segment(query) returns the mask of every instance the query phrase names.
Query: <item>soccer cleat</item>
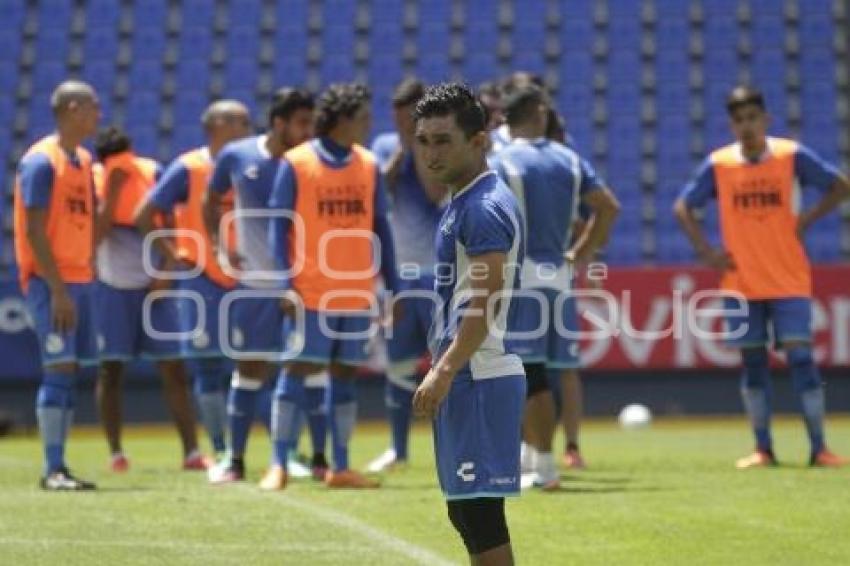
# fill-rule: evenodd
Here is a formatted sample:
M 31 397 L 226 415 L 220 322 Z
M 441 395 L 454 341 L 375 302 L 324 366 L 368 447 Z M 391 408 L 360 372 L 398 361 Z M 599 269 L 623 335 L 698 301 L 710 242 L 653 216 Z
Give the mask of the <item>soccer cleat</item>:
M 745 469 L 757 467 L 777 466 L 777 462 L 774 456 L 769 452 L 761 450 L 756 450 L 754 453 L 748 456 L 738 459 L 736 463 L 736 469 Z
M 326 476 L 325 483 L 328 488 L 337 489 L 365 489 L 376 488 L 381 485 L 378 481 L 368 478 L 358 472 L 351 470 L 341 470 L 339 471 L 329 471 Z
M 525 442 L 521 442 L 520 459 L 520 465 L 521 473 L 526 474 L 534 472 L 537 450 L 532 446 Z
M 849 464 L 850 460 L 837 455 L 824 448 L 810 459 L 810 466 L 829 467 L 842 467 Z
M 534 482 L 534 486 L 546 491 L 557 491 L 560 487 L 560 477 L 554 457 L 551 453 L 539 453 L 537 460 L 537 470 Z
M 245 479 L 245 472 L 244 463 L 240 460 L 236 460 L 229 458 L 221 460 L 218 464 L 211 466 L 207 471 L 208 480 L 210 484 L 216 485 L 220 485 L 242 481 Z
M 566 468 L 580 470 L 586 468 L 586 465 L 580 453 L 577 449 L 568 449 L 565 453 L 563 457 L 563 463 Z
M 406 460 L 400 460 L 397 458 L 395 450 L 393 448 L 389 448 L 370 463 L 367 467 L 367 473 L 376 474 L 388 472 L 395 470 L 399 470 L 406 469 L 408 465 Z
M 288 480 L 288 474 L 280 464 L 273 464 L 265 473 L 259 484 L 259 488 L 264 491 L 278 491 L 282 490 L 286 487 Z
M 324 454 L 318 453 L 313 456 L 311 464 L 311 471 L 313 479 L 317 481 L 324 481 L 329 471 L 329 466 L 325 457 Z
M 92 482 L 80 479 L 73 476 L 68 469 L 64 468 L 51 473 L 40 479 L 40 488 L 47 491 L 87 491 L 96 489 L 96 485 Z
M 122 453 L 117 453 L 112 456 L 110 462 L 110 470 L 114 473 L 124 473 L 128 471 L 130 463 L 128 459 Z
M 208 457 L 203 455 L 196 451 L 185 458 L 182 465 L 182 469 L 185 471 L 203 471 L 207 470 L 215 465 L 214 461 Z
M 306 459 L 301 456 L 294 451 L 291 451 L 288 456 L 287 463 L 287 475 L 290 477 L 302 479 L 311 477 L 312 473 L 311 469 L 305 464 Z

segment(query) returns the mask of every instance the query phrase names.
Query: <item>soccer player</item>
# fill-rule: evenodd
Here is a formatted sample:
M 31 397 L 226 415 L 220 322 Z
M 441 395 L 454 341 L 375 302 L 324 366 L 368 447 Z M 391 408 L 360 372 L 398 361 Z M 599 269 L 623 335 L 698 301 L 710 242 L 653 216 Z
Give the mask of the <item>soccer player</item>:
M 514 88 L 505 98 L 505 111 L 511 142 L 491 160 L 495 169 L 517 197 L 526 223 L 524 227 L 527 249 L 522 271 L 522 288 L 529 292 L 514 299 L 518 311 L 516 330 L 536 335 L 514 341 L 512 350 L 522 357 L 528 382 L 528 397 L 524 427 L 527 442 L 532 448 L 533 483 L 545 490 L 557 489 L 560 482 L 552 447 L 556 418 L 554 399 L 549 386 L 547 370 L 556 369 L 562 373 L 562 381 L 568 381 L 579 365 L 578 342 L 563 331 L 578 331 L 578 317 L 574 298 L 569 293 L 574 275 L 572 267 L 591 258 L 599 246 L 607 241 L 613 221 L 619 210 L 618 201 L 597 177 L 592 167 L 574 151 L 545 137 L 549 116 L 549 107 L 544 90 L 532 83 Z M 594 220 L 571 249 L 571 232 L 580 203 L 591 209 Z
M 53 91 L 50 101 L 57 131 L 35 143 L 26 153 L 19 164 L 14 188 L 14 220 L 15 250 L 21 285 L 40 345 L 44 374 L 37 396 L 36 413 L 44 449 L 45 465 L 40 484 L 42 489 L 54 491 L 95 489 L 95 484 L 75 477 L 66 466 L 64 451 L 68 433 L 73 420 L 75 382 L 81 365 L 95 362 L 94 339 L 91 320 L 94 242 L 94 192 L 90 154 L 80 144 L 95 134 L 100 114 L 98 97 L 89 84 L 77 81 L 64 81 Z
M 428 179 L 424 166 L 413 151 L 415 129 L 412 116 L 415 105 L 424 93 L 424 83 L 415 79 L 405 79 L 396 88 L 392 101 L 394 118 L 397 132 L 382 134 L 373 142 L 373 151 L 383 172 L 390 197 L 391 213 L 390 217 L 400 274 L 399 318 L 392 321 L 391 333 L 387 341 L 389 363 L 387 369 L 385 400 L 391 427 L 392 446 L 367 466 L 369 472 L 378 473 L 406 463 L 408 459 L 408 444 L 413 393 L 417 387 L 416 374 L 418 362 L 428 353 L 428 334 L 432 321 L 433 301 L 426 297 L 433 291 L 435 252 L 433 245 L 436 229 L 446 196 L 446 188 Z M 405 296 L 405 291 L 413 293 Z
M 180 330 L 189 337 L 181 345 L 194 379 L 196 396 L 202 421 L 216 453 L 223 454 L 225 450 L 226 408 L 225 387 L 230 368 L 219 347 L 219 305 L 226 291 L 234 287 L 234 281 L 223 272 L 216 259 L 203 218 L 202 202 L 213 168 L 213 161 L 224 145 L 249 133 L 251 124 L 247 108 L 237 101 L 221 100 L 210 104 L 201 117 L 208 145 L 184 153 L 171 163 L 136 214 L 136 224 L 145 235 L 152 231 L 154 215 L 174 215 L 174 227 L 179 230 L 174 242 L 166 238 L 155 238 L 156 248 L 165 259 L 160 271 L 179 273 L 187 270 L 200 271 L 197 275 L 179 278 L 178 290 L 201 299 L 202 305 L 185 297 L 178 299 Z M 199 318 L 203 319 L 204 326 L 197 329 Z M 222 205 L 233 205 L 231 201 Z
M 231 269 L 236 271 L 240 289 L 274 291 L 278 285 L 274 277 L 274 263 L 268 244 L 268 217 L 256 215 L 267 209 L 269 197 L 281 159 L 285 151 L 309 139 L 312 135 L 314 100 L 311 94 L 299 89 L 283 88 L 274 93 L 269 114 L 269 132 L 231 142 L 218 154 L 204 202 L 204 211 L 209 232 L 215 245 L 220 248 L 220 224 L 223 201 L 233 188 L 235 207 L 236 251 L 230 256 Z M 228 457 L 210 471 L 210 482 L 221 483 L 243 480 L 245 475 L 244 454 L 260 391 L 265 381 L 274 371 L 283 348 L 282 319 L 278 298 L 271 294 L 262 298 L 241 298 L 234 301 L 228 315 L 230 347 L 240 354 L 232 379 L 228 402 L 230 442 Z M 314 465 L 327 468 L 320 445 Z
M 143 238 L 134 225 L 134 212 L 160 175 L 160 165 L 153 160 L 137 156 L 132 150 L 130 138 L 120 128 L 110 127 L 99 132 L 95 141 L 95 150 L 103 168 L 102 180 L 95 183 L 99 200 L 97 218 L 97 281 L 94 294 L 98 308 L 93 311 L 100 364 L 96 389 L 96 399 L 111 455 L 110 468 L 117 473 L 129 469 L 129 461 L 123 452 L 121 442 L 122 403 L 121 398 L 124 363 L 138 356 L 155 360 L 165 388 L 165 397 L 182 442 L 183 452 L 183 468 L 189 470 L 204 469 L 204 460 L 198 449 L 194 410 L 188 395 L 188 378 L 183 364 L 179 357 L 179 343 L 173 340 L 158 340 L 148 334 L 143 327 L 143 305 L 152 281 L 143 264 Z M 177 328 L 176 303 L 166 298 L 151 303 L 151 324 L 157 331 L 173 331 Z
M 296 323 L 287 336 L 293 360 L 280 375 L 273 405 L 274 462 L 263 479 L 260 488 L 274 490 L 285 488 L 288 452 L 296 441 L 294 432 L 298 407 L 304 407 L 304 378 L 329 367 L 330 379 L 327 402 L 334 465 L 325 478 L 328 488 L 370 488 L 379 484 L 350 469 L 348 444 L 356 421 L 355 368 L 367 362 L 369 335 L 374 330 L 376 261 L 380 261 L 380 272 L 390 293 L 398 289 L 392 236 L 387 216 L 387 204 L 379 168 L 372 154 L 362 146 L 370 126 L 370 93 L 366 87 L 356 83 L 332 84 L 320 97 L 317 104 L 316 133 L 318 137 L 288 152 L 279 170 L 269 207 L 294 212 L 297 219 L 273 218 L 270 244 L 279 267 L 294 272 L 286 282 L 291 293 L 281 303 L 289 321 L 303 320 L 303 334 Z M 373 244 L 381 250 L 380 258 L 374 257 Z
M 451 192 L 452 199 L 438 226 L 436 290 L 440 300 L 431 347 L 433 365 L 414 394 L 415 413 L 432 417 L 437 469 L 441 488 L 447 500 L 449 518 L 463 540 L 473 564 L 513 564 L 513 559 L 504 508 L 504 498 L 520 493 L 520 431 L 526 392 L 526 380 L 520 358 L 506 351 L 504 332 L 510 330 L 511 293 L 519 286 L 519 266 L 523 261 L 522 220 L 516 199 L 484 159 L 489 143 L 485 127 L 485 112 L 470 88 L 452 82 L 429 88 L 415 108 L 417 150 L 426 166 Z
M 728 96 L 726 107 L 736 142 L 712 152 L 683 190 L 674 207 L 674 212 L 702 262 L 722 272 L 721 289 L 744 296 L 743 305 L 735 298 L 727 298 L 727 309 L 742 308 L 743 314 L 730 316 L 727 321 L 733 345 L 740 349 L 743 365 L 741 392 L 755 436 L 756 452 L 736 462 L 739 469 L 777 464 L 770 431 L 771 384 L 767 346 L 770 325 L 776 346 L 784 350 L 794 389 L 798 396 L 811 446 L 810 465 L 839 466 L 848 462 L 829 451 L 825 445 L 823 425 L 825 409 L 823 384 L 812 353 L 811 269 L 801 240 L 806 230 L 815 221 L 836 208 L 850 193 L 847 177 L 797 141 L 766 136 L 769 120 L 763 95 L 751 87 L 736 87 Z M 717 199 L 722 248 L 711 247 L 692 211 L 703 207 L 711 197 Z M 801 210 L 801 192 L 802 187 L 815 187 L 823 192 L 822 199 L 810 209 Z

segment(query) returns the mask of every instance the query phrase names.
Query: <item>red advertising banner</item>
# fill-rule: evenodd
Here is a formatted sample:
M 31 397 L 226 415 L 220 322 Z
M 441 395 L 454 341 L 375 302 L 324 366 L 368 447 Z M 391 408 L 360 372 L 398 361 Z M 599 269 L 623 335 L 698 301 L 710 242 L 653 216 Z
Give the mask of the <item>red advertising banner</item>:
M 723 328 L 723 301 L 715 290 L 719 279 L 717 272 L 702 268 L 682 267 L 642 268 L 610 268 L 599 291 L 589 290 L 581 291 L 578 302 L 584 333 L 593 335 L 582 338 L 582 360 L 585 367 L 609 370 L 664 369 L 735 367 L 739 365 L 739 353 L 723 344 L 723 340 L 709 334 L 713 330 L 715 334 Z M 813 325 L 816 361 L 823 367 L 850 366 L 850 265 L 823 265 L 814 267 Z

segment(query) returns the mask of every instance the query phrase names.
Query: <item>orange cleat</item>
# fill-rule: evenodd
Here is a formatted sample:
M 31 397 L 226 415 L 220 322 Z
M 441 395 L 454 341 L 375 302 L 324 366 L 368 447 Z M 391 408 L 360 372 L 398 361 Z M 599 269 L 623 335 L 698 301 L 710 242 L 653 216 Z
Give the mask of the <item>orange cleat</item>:
M 119 453 L 113 455 L 110 462 L 110 468 L 113 473 L 124 473 L 128 471 L 130 466 L 129 460 L 123 454 Z
M 811 458 L 810 465 L 812 466 L 827 467 L 841 467 L 847 465 L 850 461 L 831 452 L 825 448 Z
M 563 457 L 563 463 L 566 468 L 580 470 L 586 468 L 586 465 L 579 451 L 575 449 L 568 449 L 565 453 Z
M 183 460 L 182 469 L 185 471 L 205 471 L 209 468 L 215 465 L 215 463 L 212 459 L 197 452 L 189 455 Z
M 352 470 L 342 470 L 340 471 L 328 471 L 326 475 L 325 481 L 327 488 L 340 489 L 365 489 L 376 488 L 380 486 L 379 482 L 368 478 L 357 472 Z
M 264 491 L 279 491 L 285 489 L 288 481 L 288 474 L 282 465 L 275 464 L 270 466 L 259 483 L 259 488 Z
M 751 455 L 741 458 L 736 461 L 736 469 L 745 469 L 757 467 L 763 467 L 776 466 L 778 463 L 774 456 L 770 453 L 762 450 L 757 450 Z

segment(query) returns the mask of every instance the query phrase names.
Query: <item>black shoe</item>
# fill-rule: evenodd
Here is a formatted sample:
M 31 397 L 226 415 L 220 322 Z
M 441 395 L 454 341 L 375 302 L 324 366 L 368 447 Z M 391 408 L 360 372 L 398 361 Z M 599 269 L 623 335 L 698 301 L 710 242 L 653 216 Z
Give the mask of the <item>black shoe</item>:
M 82 491 L 95 490 L 96 486 L 94 483 L 74 477 L 67 468 L 64 467 L 41 478 L 40 483 L 41 489 L 49 491 Z

